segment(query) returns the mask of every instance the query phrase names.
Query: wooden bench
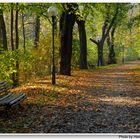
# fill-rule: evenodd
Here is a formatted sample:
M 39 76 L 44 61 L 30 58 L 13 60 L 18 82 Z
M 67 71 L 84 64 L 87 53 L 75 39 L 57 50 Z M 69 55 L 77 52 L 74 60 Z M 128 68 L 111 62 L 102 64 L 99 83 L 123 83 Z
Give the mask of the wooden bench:
M 6 115 L 8 113 L 7 110 L 11 108 L 13 106 L 17 105 L 17 104 L 21 107 L 20 103 L 26 98 L 26 94 L 25 93 L 13 94 L 15 93 L 10 93 L 8 83 L 6 81 L 2 81 L 1 83 L 0 81 L 0 107 L 5 107 L 6 111 Z
M 92 64 L 88 63 L 88 68 L 91 68 L 92 69 L 96 67 L 96 64 Z

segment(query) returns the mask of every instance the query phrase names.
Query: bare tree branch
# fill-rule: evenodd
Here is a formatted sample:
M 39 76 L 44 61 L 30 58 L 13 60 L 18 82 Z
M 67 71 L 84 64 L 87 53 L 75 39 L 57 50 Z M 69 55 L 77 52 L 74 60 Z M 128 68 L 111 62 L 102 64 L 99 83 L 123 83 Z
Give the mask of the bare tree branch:
M 98 45 L 98 42 L 95 40 L 91 38 L 90 37 L 90 41 L 91 41 L 97 45 Z

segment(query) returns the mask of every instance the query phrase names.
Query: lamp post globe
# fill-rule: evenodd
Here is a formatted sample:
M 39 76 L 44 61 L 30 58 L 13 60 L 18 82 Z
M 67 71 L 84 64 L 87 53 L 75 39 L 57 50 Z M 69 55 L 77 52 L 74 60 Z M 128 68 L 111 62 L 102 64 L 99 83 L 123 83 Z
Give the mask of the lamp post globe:
M 55 73 L 55 67 L 54 54 L 54 31 L 55 17 L 58 13 L 58 12 L 56 7 L 51 6 L 51 8 L 50 6 L 48 10 L 48 14 L 51 18 L 52 16 L 52 85 L 55 85 L 56 81 L 56 79 L 55 76 L 56 78 Z
M 57 16 L 58 12 L 57 8 L 53 6 L 52 6 L 48 8 L 48 14 L 50 17 L 55 16 Z

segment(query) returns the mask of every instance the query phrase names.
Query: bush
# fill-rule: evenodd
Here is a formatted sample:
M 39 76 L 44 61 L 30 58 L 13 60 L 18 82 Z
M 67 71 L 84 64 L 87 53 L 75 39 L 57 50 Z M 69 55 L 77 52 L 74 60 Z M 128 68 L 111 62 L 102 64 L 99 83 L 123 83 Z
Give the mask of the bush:
M 0 55 L 0 80 L 4 80 L 8 81 L 12 83 L 11 76 L 12 74 L 17 72 L 17 70 L 15 66 L 16 62 L 18 61 L 20 65 L 20 67 L 19 71 L 21 71 L 28 70 L 28 71 L 32 69 L 31 66 L 31 64 L 33 61 L 34 60 L 32 55 L 31 54 L 27 52 L 23 53 L 23 52 L 19 50 L 14 50 L 16 51 L 3 51 Z

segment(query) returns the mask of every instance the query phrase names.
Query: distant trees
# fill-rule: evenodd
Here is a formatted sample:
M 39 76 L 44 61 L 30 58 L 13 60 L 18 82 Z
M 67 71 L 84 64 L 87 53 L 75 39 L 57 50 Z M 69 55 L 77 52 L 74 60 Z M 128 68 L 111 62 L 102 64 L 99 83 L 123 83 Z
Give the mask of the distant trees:
M 4 3 L 0 5 L 0 55 L 1 59 L 3 54 L 6 57 L 8 62 L 6 63 L 1 64 L 0 69 L 9 70 L 9 74 L 14 86 L 17 86 L 19 83 L 19 78 L 22 74 L 21 73 L 27 72 L 29 68 L 32 73 L 36 74 L 40 74 L 40 66 L 43 67 L 43 74 L 49 73 L 51 64 L 52 63 L 51 58 L 51 31 L 51 21 L 47 14 L 48 7 L 53 5 L 57 7 L 59 12 L 58 16 L 56 17 L 55 28 L 56 28 L 58 21 L 59 23 L 59 38 L 57 35 L 57 30 L 55 30 L 56 35 L 55 38 L 55 62 L 58 67 L 59 74 L 66 75 L 71 75 L 71 69 L 75 67 L 79 67 L 81 69 L 87 69 L 88 61 L 92 64 L 96 63 L 96 59 L 98 60 L 97 65 L 100 66 L 104 65 L 105 63 L 112 64 L 116 63 L 119 55 L 121 55 L 121 49 L 122 39 L 120 35 L 122 31 L 125 38 L 126 42 L 133 41 L 131 46 L 135 45 L 138 46 L 139 42 L 137 41 L 139 36 L 137 34 L 135 27 L 139 27 L 139 14 L 132 16 L 132 18 L 129 18 L 129 10 L 132 4 L 128 4 L 114 3 L 115 4 L 107 3 L 58 3 L 60 4 L 52 3 Z M 28 59 L 33 60 L 29 62 L 31 67 L 25 68 L 28 64 L 26 63 Z M 130 49 L 130 44 L 126 44 L 126 46 Z M 9 57 L 8 57 L 3 53 L 7 52 Z M 129 30 L 131 33 L 131 39 L 127 39 L 130 37 Z M 92 42 L 95 44 L 96 48 L 92 47 L 93 46 Z M 59 57 L 61 62 L 58 64 Z M 5 73 L 5 77 L 9 77 Z M 7 65 L 9 68 L 3 66 Z M 72 33 L 74 28 L 74 34 Z M 34 57 L 34 59 L 30 58 Z M 0 75 L 2 75 L 1 71 Z
M 113 9 L 114 11 L 112 18 L 110 18 L 110 14 L 112 13 L 108 13 L 111 11 L 107 11 L 105 20 L 103 24 L 102 29 L 101 37 L 97 40 L 90 38 L 91 41 L 97 45 L 98 51 L 98 66 L 100 66 L 104 65 L 103 56 L 103 49 L 104 43 L 109 34 L 110 31 L 113 26 L 113 24 L 114 24 L 118 14 L 119 10 L 119 8 L 117 4 L 116 7 Z M 111 5 L 107 5 L 106 8 L 109 9 L 111 8 Z
M 34 46 L 36 49 L 38 46 L 39 41 L 40 27 L 40 16 L 37 15 L 36 17 L 35 26 L 35 33 Z
M 102 25 L 102 28 L 100 38 L 97 39 L 91 38 L 90 39 L 93 43 L 97 45 L 98 53 L 98 60 L 97 65 L 100 66 L 104 65 L 103 52 L 103 47 L 106 40 L 108 45 L 109 50 L 108 61 L 109 64 L 113 64 L 116 63 L 115 53 L 114 48 L 115 32 L 117 27 L 120 26 L 121 26 L 123 20 L 124 21 L 126 19 L 128 11 L 130 8 L 130 4 L 124 4 L 126 5 L 119 3 L 121 4 L 113 4 L 107 3 L 107 4 L 97 5 L 95 9 L 99 9 L 101 10 L 99 10 L 102 15 L 104 19 L 104 21 Z M 101 6 L 101 9 L 100 8 Z

